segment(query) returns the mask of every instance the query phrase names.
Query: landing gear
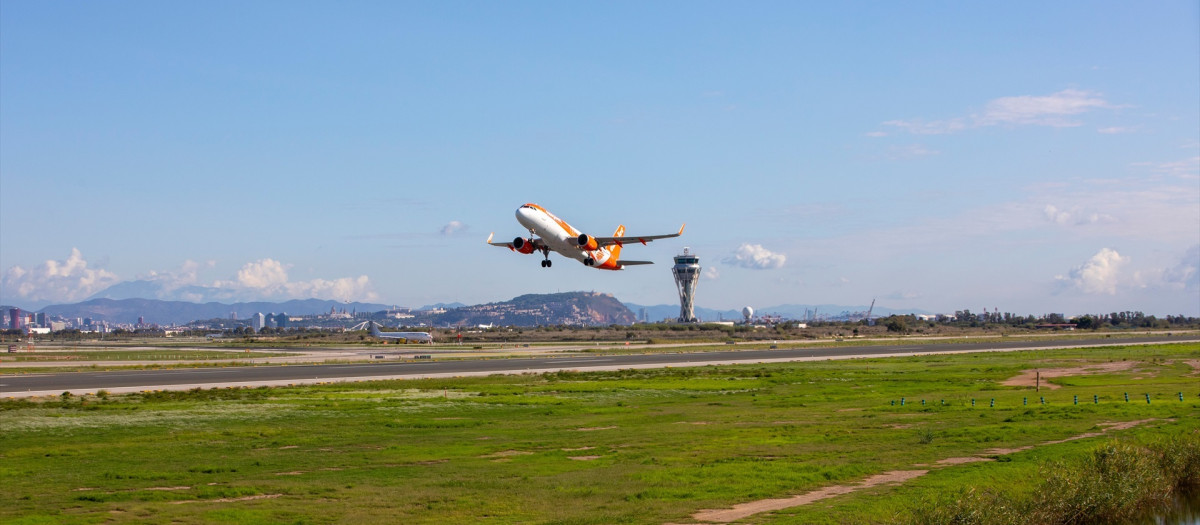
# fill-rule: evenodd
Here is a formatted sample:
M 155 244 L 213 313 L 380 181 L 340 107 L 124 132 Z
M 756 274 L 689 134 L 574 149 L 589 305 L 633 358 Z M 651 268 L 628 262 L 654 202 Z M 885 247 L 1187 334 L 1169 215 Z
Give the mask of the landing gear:
M 588 258 L 585 258 L 583 262 L 584 262 L 585 266 L 594 266 L 596 261 L 595 260 L 595 259 L 591 257 L 586 257 Z
M 542 249 L 545 259 L 541 262 L 542 268 L 548 268 L 552 266 L 552 262 L 549 258 L 549 249 L 547 248 Z

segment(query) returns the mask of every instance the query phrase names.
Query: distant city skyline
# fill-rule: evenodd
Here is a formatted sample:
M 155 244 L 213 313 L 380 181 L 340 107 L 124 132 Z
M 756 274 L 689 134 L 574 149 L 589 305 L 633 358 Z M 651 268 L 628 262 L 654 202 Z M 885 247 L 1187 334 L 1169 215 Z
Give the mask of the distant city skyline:
M 671 258 L 689 247 L 702 268 L 695 305 L 722 310 L 785 304 L 877 304 L 936 312 L 986 308 L 1026 314 L 1134 311 L 1200 316 L 1200 5 L 1189 1 L 968 4 L 653 3 L 649 4 L 167 4 L 118 2 L 100 4 L 9 2 L 0 17 L 0 303 L 26 308 L 79 301 L 120 283 L 147 281 L 146 289 L 174 298 L 276 301 L 307 297 L 404 305 L 496 302 L 523 294 L 596 290 L 642 305 L 678 303 Z M 601 273 L 567 261 L 542 269 L 537 257 L 488 248 L 484 241 L 526 235 L 512 213 L 524 202 L 539 203 L 590 234 L 607 236 L 619 223 L 636 232 L 670 232 L 687 222 L 684 236 L 639 246 L 636 257 L 656 265 Z

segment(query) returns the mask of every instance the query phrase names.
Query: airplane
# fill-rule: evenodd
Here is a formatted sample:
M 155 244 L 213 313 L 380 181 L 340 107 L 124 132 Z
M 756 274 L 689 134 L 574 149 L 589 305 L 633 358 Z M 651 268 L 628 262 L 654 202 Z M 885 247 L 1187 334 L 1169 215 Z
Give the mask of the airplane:
M 620 224 L 612 237 L 593 237 L 578 230 L 537 204 L 527 203 L 516 209 L 516 220 L 530 232 L 530 238 L 518 237 L 510 242 L 492 242 L 493 234 L 489 235 L 487 243 L 494 246 L 506 247 L 513 251 L 525 254 L 540 252 L 545 257 L 541 264 L 543 268 L 551 267 L 550 251 L 581 262 L 586 266 L 607 270 L 623 270 L 626 266 L 654 264 L 650 261 L 619 260 L 620 253 L 624 244 L 639 242 L 644 245 L 648 242 L 659 239 L 677 237 L 683 233 L 685 223 L 676 233 L 645 236 L 625 236 L 625 228 Z
M 386 339 L 393 339 L 402 340 L 407 343 L 409 342 L 426 343 L 433 343 L 432 334 L 428 332 L 381 332 L 377 323 L 371 321 L 369 325 L 370 335 L 377 338 Z

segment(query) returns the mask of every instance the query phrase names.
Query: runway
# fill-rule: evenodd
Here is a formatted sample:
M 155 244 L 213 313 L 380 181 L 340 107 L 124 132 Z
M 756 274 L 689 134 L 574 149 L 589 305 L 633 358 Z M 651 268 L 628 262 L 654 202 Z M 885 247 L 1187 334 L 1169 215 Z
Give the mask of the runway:
M 481 360 L 387 361 L 347 364 L 270 366 L 245 366 L 214 368 L 188 368 L 10 375 L 0 375 L 0 397 L 56 396 L 67 390 L 75 394 L 94 393 L 101 389 L 116 393 L 150 390 L 183 390 L 197 388 L 276 386 L 385 379 L 407 379 L 564 371 L 598 371 L 623 369 L 802 361 L 992 351 L 1011 351 L 1102 346 L 1200 342 L 1200 335 L 1188 334 L 1111 339 L 1098 339 L 931 344 L 927 343 L 871 346 L 812 347 L 787 349 L 582 356 L 544 356 Z

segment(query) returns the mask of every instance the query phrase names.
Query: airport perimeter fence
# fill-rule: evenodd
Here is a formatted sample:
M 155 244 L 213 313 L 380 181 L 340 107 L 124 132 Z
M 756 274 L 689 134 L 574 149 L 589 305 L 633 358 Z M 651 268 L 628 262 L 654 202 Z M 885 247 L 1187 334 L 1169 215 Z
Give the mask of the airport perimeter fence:
M 926 398 L 922 398 L 918 401 L 922 407 L 930 406 L 956 406 L 954 399 L 949 403 L 944 399 L 939 399 L 938 404 L 932 405 L 932 401 L 927 402 Z M 907 397 L 902 397 L 898 400 L 894 399 L 889 400 L 890 406 L 899 406 L 904 407 L 908 402 Z M 1036 396 L 1035 405 L 1053 405 L 1053 401 L 1048 401 L 1046 396 Z M 1178 402 L 1185 402 L 1185 396 L 1183 392 L 1179 392 L 1162 401 L 1169 401 L 1177 399 Z M 1135 395 L 1134 399 L 1144 396 L 1145 404 L 1152 404 L 1153 399 L 1151 393 L 1144 393 L 1139 396 Z M 1100 404 L 1102 399 L 1098 394 L 1092 394 L 1092 404 Z M 1023 396 L 1020 406 L 1030 406 L 1030 398 L 1027 396 Z M 988 408 L 996 408 L 996 398 L 988 398 Z M 1073 395 L 1070 404 L 1079 406 L 1080 402 L 1078 395 Z M 1131 403 L 1131 397 L 1126 391 L 1123 395 L 1124 403 Z M 972 397 L 969 401 L 969 407 L 977 407 L 977 399 Z M 1116 401 L 1120 403 L 1119 397 Z M 1105 397 L 1104 401 L 1109 400 Z M 963 401 L 965 407 L 966 401 Z

